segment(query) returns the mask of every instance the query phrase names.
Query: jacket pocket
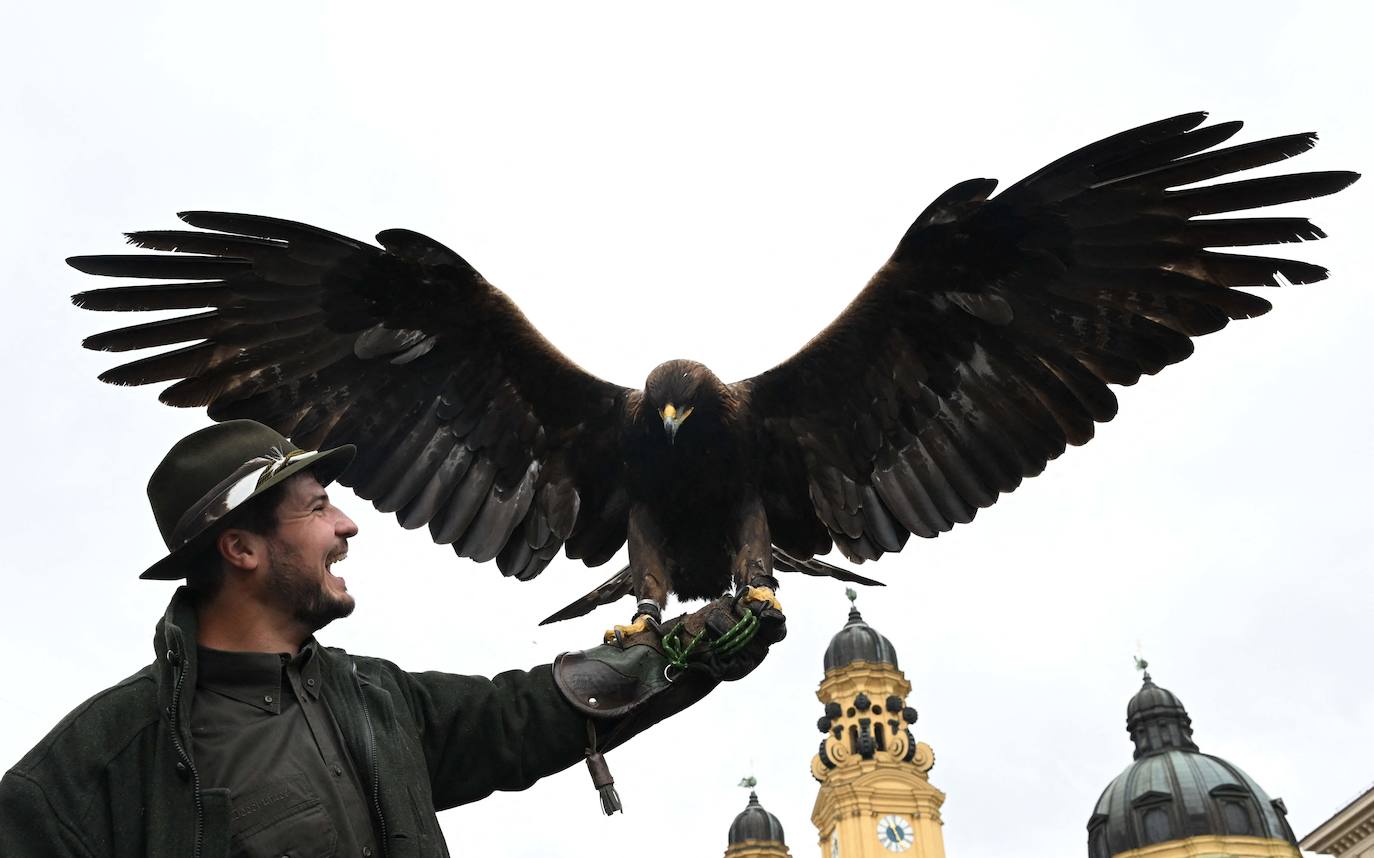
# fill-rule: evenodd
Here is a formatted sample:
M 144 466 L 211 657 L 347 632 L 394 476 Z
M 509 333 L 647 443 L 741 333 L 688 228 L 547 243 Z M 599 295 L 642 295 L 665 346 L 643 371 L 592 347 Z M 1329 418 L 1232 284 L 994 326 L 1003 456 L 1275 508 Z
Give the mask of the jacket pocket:
M 323 807 L 304 776 L 298 775 L 262 785 L 233 798 L 230 816 L 230 858 L 278 858 L 285 855 L 294 858 L 330 858 L 337 853 L 338 834 Z

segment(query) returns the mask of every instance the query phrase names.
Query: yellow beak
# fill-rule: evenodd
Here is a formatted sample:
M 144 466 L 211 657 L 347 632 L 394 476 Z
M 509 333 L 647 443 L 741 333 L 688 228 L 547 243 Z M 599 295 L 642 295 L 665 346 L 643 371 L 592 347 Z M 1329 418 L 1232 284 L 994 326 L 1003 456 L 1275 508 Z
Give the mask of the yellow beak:
M 690 405 L 680 413 L 673 404 L 669 403 L 661 410 L 660 415 L 663 421 L 663 425 L 671 445 L 675 440 L 675 435 L 682 424 L 689 417 L 693 409 Z

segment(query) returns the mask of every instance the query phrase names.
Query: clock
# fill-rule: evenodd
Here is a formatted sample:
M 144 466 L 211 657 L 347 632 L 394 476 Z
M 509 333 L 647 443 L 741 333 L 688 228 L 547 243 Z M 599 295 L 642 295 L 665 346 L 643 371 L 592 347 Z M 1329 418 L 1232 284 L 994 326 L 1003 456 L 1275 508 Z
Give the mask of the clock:
M 879 820 L 877 827 L 877 834 L 880 844 L 887 850 L 893 852 L 902 852 L 910 849 L 914 841 L 914 832 L 912 826 L 904 817 L 896 815 L 887 815 Z
M 830 838 L 830 858 L 840 858 L 840 846 L 837 832 Z

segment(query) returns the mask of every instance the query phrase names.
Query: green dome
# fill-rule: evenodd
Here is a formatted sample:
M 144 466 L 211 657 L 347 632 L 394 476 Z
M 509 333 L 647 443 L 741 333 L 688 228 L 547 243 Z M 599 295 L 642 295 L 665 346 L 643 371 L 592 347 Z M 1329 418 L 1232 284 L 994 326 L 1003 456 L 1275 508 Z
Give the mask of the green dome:
M 1127 726 L 1135 745 L 1135 761 L 1111 782 L 1102 793 L 1088 823 L 1089 858 L 1103 858 L 1156 843 L 1206 835 L 1250 836 L 1284 841 L 1296 847 L 1296 840 L 1286 820 L 1286 809 L 1281 800 L 1271 799 L 1253 779 L 1228 761 L 1200 752 L 1192 739 L 1191 721 L 1180 700 L 1173 693 L 1154 685 L 1147 672 L 1141 689 L 1127 706 Z

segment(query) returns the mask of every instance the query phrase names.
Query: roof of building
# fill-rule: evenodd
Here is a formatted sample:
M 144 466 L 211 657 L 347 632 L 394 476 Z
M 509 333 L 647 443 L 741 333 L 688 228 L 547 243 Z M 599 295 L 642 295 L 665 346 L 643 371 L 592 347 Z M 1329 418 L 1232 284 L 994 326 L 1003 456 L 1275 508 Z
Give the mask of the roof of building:
M 1296 844 L 1281 800 L 1272 800 L 1257 783 L 1236 766 L 1223 759 L 1200 752 L 1192 737 L 1191 721 L 1181 701 L 1171 692 L 1155 685 L 1147 672 L 1142 687 L 1127 705 L 1127 728 L 1135 745 L 1134 761 L 1105 788 L 1088 823 L 1090 858 L 1103 858 L 1156 843 L 1204 835 L 1229 835 L 1261 837 Z
M 898 668 L 897 652 L 888 639 L 865 622 L 856 607 L 851 606 L 847 622 L 843 628 L 833 636 L 824 654 L 824 670 L 830 670 L 857 661 L 863 661 L 887 664 Z
M 1191 721 L 1180 699 L 1170 691 L 1154 684 L 1149 673 L 1145 671 L 1141 688 L 1127 704 L 1127 728 L 1135 745 L 1135 760 L 1147 755 L 1178 749 L 1197 752 L 1198 748 L 1192 739 Z
M 1300 841 L 1300 847 L 1306 851 L 1338 855 L 1350 849 L 1374 827 L 1374 784 L 1344 805 L 1335 813 L 1315 828 Z
M 730 845 L 738 844 L 748 840 L 757 841 L 770 841 L 785 844 L 783 828 L 778 818 L 762 807 L 755 792 L 751 790 L 748 803 L 745 809 L 736 816 L 729 829 L 728 837 Z

